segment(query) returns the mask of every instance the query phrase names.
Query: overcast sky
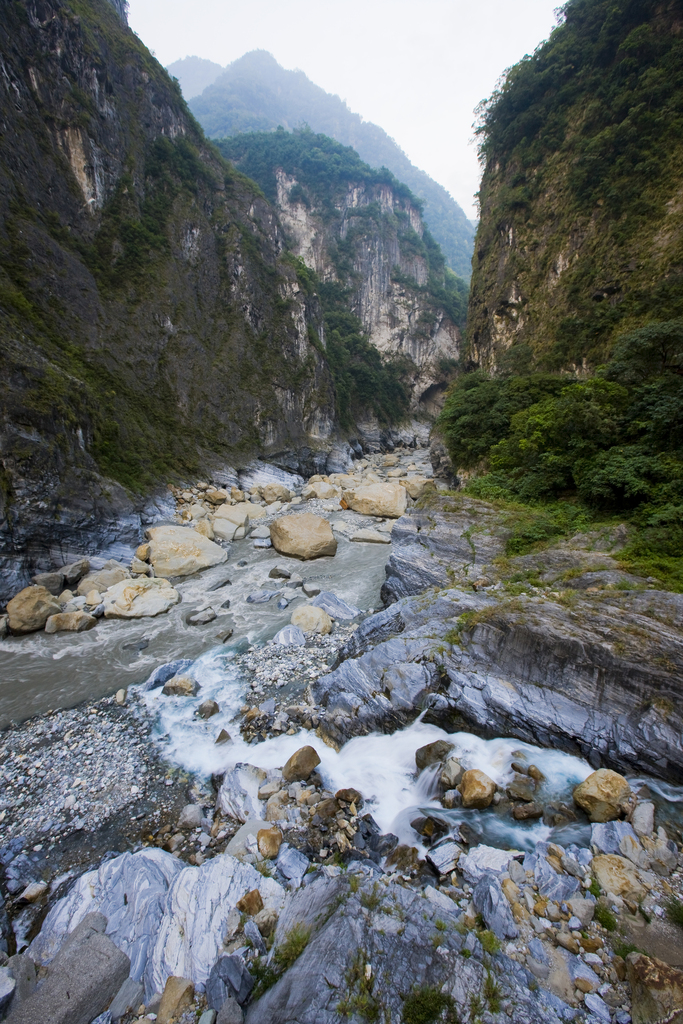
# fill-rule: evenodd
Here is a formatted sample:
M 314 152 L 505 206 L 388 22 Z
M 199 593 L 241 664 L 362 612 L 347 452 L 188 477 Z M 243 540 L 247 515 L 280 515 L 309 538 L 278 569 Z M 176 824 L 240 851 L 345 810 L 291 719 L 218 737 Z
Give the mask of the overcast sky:
M 478 189 L 479 167 L 472 139 L 473 110 L 481 99 L 489 96 L 502 72 L 546 39 L 555 23 L 556 0 L 248 0 L 130 0 L 129 24 L 165 66 L 187 55 L 197 55 L 224 65 L 256 48 L 267 49 L 287 69 L 301 68 L 314 83 L 344 99 L 352 110 L 383 127 L 398 143 L 413 162 L 446 187 L 470 217 L 475 217 L 474 194 Z

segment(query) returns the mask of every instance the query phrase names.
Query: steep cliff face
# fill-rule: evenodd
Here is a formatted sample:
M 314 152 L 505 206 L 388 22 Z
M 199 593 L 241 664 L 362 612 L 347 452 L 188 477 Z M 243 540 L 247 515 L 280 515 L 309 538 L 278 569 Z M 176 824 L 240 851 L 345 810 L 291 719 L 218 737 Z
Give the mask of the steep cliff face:
M 419 206 L 408 190 L 389 175 L 374 172 L 351 151 L 326 138 L 306 132 L 292 134 L 280 132 L 239 136 L 221 143 L 222 151 L 247 173 L 254 176 L 273 199 L 292 251 L 326 284 L 337 284 L 343 289 L 348 307 L 357 316 L 369 341 L 387 360 L 401 361 L 410 392 L 411 410 L 431 414 L 439 409 L 452 365 L 459 356 L 466 286 L 446 268 L 439 248 L 425 229 Z
M 248 132 L 271 131 L 280 126 L 293 130 L 306 123 L 314 132 L 323 133 L 345 146 L 350 146 L 373 168 L 387 167 L 424 202 L 424 219 L 432 234 L 440 244 L 448 264 L 454 272 L 466 279 L 470 278 L 474 230 L 461 208 L 444 188 L 412 163 L 393 139 L 379 126 L 352 112 L 338 96 L 329 94 L 312 82 L 301 70 L 290 71 L 280 66 L 271 54 L 262 49 L 248 53 L 214 74 L 213 81 L 197 96 L 198 58 L 189 57 L 168 66 L 169 73 L 177 77 L 194 113 L 209 137 L 220 138 Z
M 334 392 L 324 356 L 309 338 L 322 325 L 318 303 L 301 289 L 295 269 L 283 257 L 284 237 L 275 213 L 254 184 L 232 169 L 203 138 L 175 85 L 106 0 L 12 0 L 3 6 L 0 89 L 0 350 L 2 362 L 0 560 L 6 569 L 21 556 L 32 570 L 65 552 L 116 540 L 140 523 L 130 492 L 143 493 L 162 477 L 305 443 L 317 447 L 334 428 Z
M 667 320 L 683 314 L 683 216 L 681 162 L 683 151 L 683 24 L 679 4 L 660 0 L 608 2 L 604 0 L 572 0 L 564 9 L 564 22 L 555 29 L 549 41 L 509 72 L 502 88 L 488 103 L 480 132 L 486 165 L 481 188 L 481 219 L 475 249 L 469 319 L 472 358 L 481 365 L 493 368 L 511 345 L 528 344 L 538 364 L 550 369 L 587 370 L 606 360 L 618 336 L 654 320 Z

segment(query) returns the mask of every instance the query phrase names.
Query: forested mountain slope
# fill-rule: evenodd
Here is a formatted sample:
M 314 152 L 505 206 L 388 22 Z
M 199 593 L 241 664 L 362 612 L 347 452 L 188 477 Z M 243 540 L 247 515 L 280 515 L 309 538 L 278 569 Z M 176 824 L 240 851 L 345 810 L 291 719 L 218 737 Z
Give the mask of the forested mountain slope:
M 414 411 L 431 413 L 440 407 L 443 390 L 460 353 L 460 329 L 464 327 L 468 286 L 446 267 L 441 250 L 423 224 L 419 201 L 385 169 L 377 172 L 362 161 L 354 150 L 308 130 L 289 133 L 280 128 L 274 132 L 248 133 L 218 142 L 219 148 L 241 171 L 257 181 L 277 210 L 291 250 L 313 274 L 307 276 L 322 300 L 327 328 L 324 339 L 338 389 L 339 413 L 344 423 L 363 415 L 360 400 L 379 414 L 382 407 L 401 406 L 403 400 L 398 386 L 384 393 L 379 380 L 368 379 L 343 382 L 346 369 L 353 370 L 361 334 L 382 355 L 385 367 L 393 367 Z
M 679 3 L 659 0 L 570 0 L 549 41 L 511 70 L 485 108 L 480 129 L 481 150 L 485 163 L 469 311 L 469 369 L 449 394 L 441 426 L 459 469 L 480 475 L 475 490 L 528 501 L 564 501 L 564 516 L 625 515 L 638 531 L 637 556 L 648 559 L 651 574 L 683 589 L 683 458 L 683 14 Z
M 441 246 L 449 266 L 461 276 L 469 280 L 474 230 L 463 211 L 443 187 L 414 165 L 383 129 L 353 113 L 339 97 L 329 94 L 309 80 L 303 72 L 284 70 L 267 51 L 253 51 L 235 61 L 199 96 L 192 98 L 189 105 L 209 136 L 215 138 L 246 132 L 273 130 L 279 126 L 294 130 L 306 123 L 315 133 L 322 133 L 355 150 L 373 168 L 386 167 L 424 202 L 424 218 L 431 232 Z M 192 57 L 169 66 L 169 71 L 181 80 Z
M 130 501 L 115 481 L 141 494 L 169 474 L 182 475 L 213 463 L 328 437 L 335 427 L 334 386 L 324 357 L 308 335 L 321 324 L 319 303 L 301 291 L 295 268 L 283 256 L 284 238 L 275 213 L 255 184 L 234 170 L 204 138 L 171 79 L 106 0 L 14 0 L 4 5 L 1 47 L 0 114 L 2 125 L 0 176 L 0 356 L 2 360 L 1 451 L 2 557 L 9 561 L 32 545 L 67 546 L 110 514 L 119 529 Z

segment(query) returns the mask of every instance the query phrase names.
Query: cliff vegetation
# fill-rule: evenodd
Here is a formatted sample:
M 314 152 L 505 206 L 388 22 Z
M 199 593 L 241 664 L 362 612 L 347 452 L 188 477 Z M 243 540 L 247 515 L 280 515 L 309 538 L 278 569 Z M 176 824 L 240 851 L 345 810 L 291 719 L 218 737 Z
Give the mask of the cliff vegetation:
M 441 247 L 449 267 L 462 278 L 470 279 L 474 231 L 464 212 L 443 187 L 414 165 L 383 129 L 352 112 L 338 96 L 329 94 L 309 80 L 302 71 L 289 71 L 281 67 L 269 53 L 260 50 L 248 53 L 232 63 L 199 95 L 191 98 L 190 107 L 208 135 L 216 139 L 243 133 L 273 131 L 279 126 L 292 131 L 306 124 L 316 133 L 325 134 L 345 146 L 351 146 L 372 169 L 386 167 L 424 202 L 424 215 L 427 226 Z M 190 90 L 195 86 L 197 58 L 188 58 L 169 66 L 169 72 L 179 78 L 184 92 L 186 77 Z
M 482 217 L 476 244 L 465 371 L 448 393 L 440 424 L 455 463 L 468 479 L 472 493 L 535 506 L 572 529 L 568 506 L 586 519 L 625 517 L 632 527 L 626 561 L 677 589 L 683 589 L 683 287 L 683 208 L 680 203 L 683 126 L 683 23 L 677 3 L 571 0 L 548 42 L 510 71 L 498 91 L 482 108 L 479 135 L 485 169 L 480 196 Z

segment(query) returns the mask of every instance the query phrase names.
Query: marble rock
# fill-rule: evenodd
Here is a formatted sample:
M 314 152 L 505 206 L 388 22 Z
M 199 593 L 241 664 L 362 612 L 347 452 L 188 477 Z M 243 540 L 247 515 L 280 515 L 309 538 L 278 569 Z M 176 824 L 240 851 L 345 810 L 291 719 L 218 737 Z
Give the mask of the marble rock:
M 310 603 L 310 606 L 323 609 L 328 614 L 330 618 L 340 622 L 349 622 L 361 614 L 361 609 L 349 604 L 331 592 L 322 591 L 316 595 Z
M 259 787 L 265 782 L 267 777 L 266 772 L 255 766 L 245 763 L 238 763 L 225 775 L 217 796 L 216 808 L 223 814 L 244 823 L 251 819 L 258 819 L 262 810 L 258 796 Z
M 343 492 L 343 499 L 348 507 L 359 513 L 366 515 L 398 518 L 404 514 L 407 506 L 407 490 L 398 483 L 372 483 L 353 488 Z
M 44 587 L 40 586 L 30 586 L 22 590 L 6 604 L 9 618 L 9 629 L 16 634 L 25 634 L 43 629 L 48 619 L 61 613 L 61 606 L 57 598 Z
M 494 933 L 500 941 L 516 938 L 519 932 L 511 913 L 510 906 L 503 892 L 498 878 L 493 873 L 485 873 L 474 888 L 472 899 L 475 907 L 482 916 L 488 929 Z
M 337 549 L 337 541 L 327 520 L 310 513 L 306 513 L 299 515 L 283 516 L 273 522 L 270 528 L 270 535 L 273 546 L 280 554 L 305 560 L 326 556 L 334 556 Z
M 227 552 L 217 544 L 200 534 L 196 530 L 180 526 L 165 525 L 150 528 L 145 532 L 150 544 L 150 561 L 157 577 L 173 577 L 191 575 L 201 570 L 227 561 Z
M 477 884 L 486 874 L 499 875 L 506 871 L 510 862 L 515 855 L 515 851 L 507 851 L 480 844 L 470 849 L 469 854 L 459 859 L 459 869 L 463 874 L 465 880 L 472 884 Z
M 103 596 L 105 618 L 131 618 L 152 617 L 165 612 L 179 602 L 180 594 L 163 578 L 151 578 L 144 577 L 134 580 L 124 580 L 108 589 Z

